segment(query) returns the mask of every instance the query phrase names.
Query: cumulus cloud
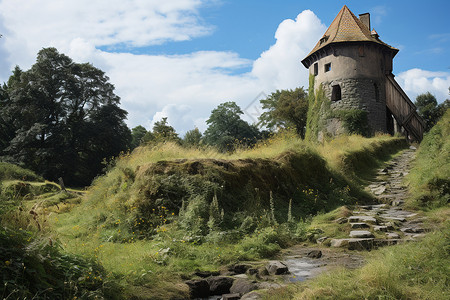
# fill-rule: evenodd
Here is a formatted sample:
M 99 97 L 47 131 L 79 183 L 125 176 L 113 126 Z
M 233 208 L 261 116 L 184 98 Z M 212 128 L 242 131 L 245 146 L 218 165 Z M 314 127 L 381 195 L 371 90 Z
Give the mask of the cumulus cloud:
M 313 12 L 309 10 L 305 10 L 298 15 L 295 20 L 289 19 L 285 20 L 279 25 L 275 35 L 276 42 L 256 60 L 253 66 L 252 74 L 261 79 L 264 85 L 269 88 L 268 91 L 270 92 L 276 89 L 281 89 L 294 88 L 299 86 L 303 86 L 307 87 L 308 71 L 301 65 L 300 61 L 310 52 L 321 36 L 326 30 L 326 26 L 321 22 Z
M 446 72 L 435 72 L 414 68 L 401 73 L 396 76 L 396 79 L 413 102 L 417 96 L 417 95 L 428 92 L 432 93 L 437 98 L 438 102 L 443 102 L 444 100 L 449 98 L 450 76 L 450 73 Z
M 113 49 L 119 47 L 132 47 L 159 44 L 169 41 L 182 41 L 209 34 L 212 28 L 203 24 L 197 10 L 206 1 L 196 0 L 140 1 L 106 0 L 95 1 L 87 0 L 35 0 L 23 1 L 19 3 L 15 0 L 2 0 L 0 4 L 0 19 L 12 32 L 5 41 L 5 47 L 10 50 L 10 57 L 14 63 L 29 66 L 33 61 L 33 57 L 41 47 L 68 45 L 75 39 L 81 38 L 96 46 L 107 46 Z

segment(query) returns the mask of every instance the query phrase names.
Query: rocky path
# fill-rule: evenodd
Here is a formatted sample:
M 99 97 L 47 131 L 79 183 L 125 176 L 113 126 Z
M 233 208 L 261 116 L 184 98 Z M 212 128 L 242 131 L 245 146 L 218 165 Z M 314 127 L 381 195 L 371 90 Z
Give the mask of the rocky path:
M 360 206 L 355 208 L 352 212 L 353 215 L 346 219 L 336 220 L 341 223 L 349 222 L 351 227 L 348 238 L 336 239 L 331 239 L 331 247 L 345 247 L 351 250 L 368 250 L 382 246 L 392 245 L 406 241 L 414 240 L 420 238 L 425 234 L 426 230 L 423 225 L 424 218 L 413 212 L 404 209 L 404 201 L 407 196 L 407 188 L 402 181 L 404 176 L 408 173 L 411 161 L 414 157 L 416 148 L 412 147 L 402 152 L 402 154 L 395 158 L 384 168 L 378 171 L 377 180 L 367 187 L 375 195 L 378 200 L 379 204 Z
M 325 236 L 318 238 L 318 247 L 310 247 L 306 245 L 297 245 L 282 252 L 278 261 L 248 263 L 230 266 L 223 272 L 216 274 L 198 274 L 205 279 L 190 280 L 186 282 L 193 297 L 199 299 L 262 299 L 262 295 L 259 290 L 278 288 L 291 282 L 308 280 L 337 266 L 353 269 L 359 267 L 364 264 L 364 257 L 360 251 L 365 251 L 409 241 L 413 241 L 422 237 L 427 230 L 424 226 L 424 218 L 417 214 L 404 208 L 404 202 L 407 196 L 407 188 L 403 182 L 403 178 L 409 171 L 411 162 L 415 155 L 415 147 L 410 147 L 392 160 L 382 169 L 378 173 L 376 180 L 366 188 L 374 194 L 379 203 L 371 205 L 357 206 L 351 211 L 351 216 L 334 220 L 337 226 L 341 226 L 348 230 L 348 237 L 336 239 Z M 211 294 L 223 296 L 206 296 Z

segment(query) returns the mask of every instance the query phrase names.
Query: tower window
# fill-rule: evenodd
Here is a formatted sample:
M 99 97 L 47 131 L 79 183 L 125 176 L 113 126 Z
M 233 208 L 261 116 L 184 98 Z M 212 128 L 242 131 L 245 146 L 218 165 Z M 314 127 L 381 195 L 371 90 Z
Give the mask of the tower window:
M 324 71 L 327 72 L 331 70 L 331 63 L 327 63 L 329 64 L 325 64 L 324 67 Z
M 377 84 L 375 82 L 374 84 L 375 98 L 376 102 L 379 102 L 380 100 L 379 89 Z
M 318 63 L 315 63 L 314 66 L 314 76 L 317 76 L 318 74 Z
M 332 92 L 331 99 L 332 101 L 336 101 L 341 100 L 341 89 L 339 85 L 333 85 L 332 88 Z

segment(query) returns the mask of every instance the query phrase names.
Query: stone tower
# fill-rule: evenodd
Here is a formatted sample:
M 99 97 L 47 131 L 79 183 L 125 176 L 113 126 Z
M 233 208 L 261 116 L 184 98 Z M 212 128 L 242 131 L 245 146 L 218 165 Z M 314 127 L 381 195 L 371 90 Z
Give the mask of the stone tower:
M 362 110 L 367 112 L 367 120 L 371 132 L 391 132 L 405 130 L 404 121 L 406 114 L 415 112 L 415 107 L 395 81 L 392 74 L 393 66 L 393 59 L 399 50 L 381 41 L 376 31 L 370 27 L 370 13 L 365 13 L 357 17 L 344 5 L 325 33 L 309 54 L 302 60 L 302 64 L 309 69 L 309 73 L 314 76 L 314 86 L 316 91 L 321 85 L 327 99 L 331 101 L 330 107 L 331 111 Z M 328 114 L 323 121 L 325 132 L 332 136 L 336 135 L 344 131 L 342 122 L 332 114 Z M 408 109 L 401 113 L 391 111 L 388 106 L 390 101 L 407 102 Z M 390 85 L 396 85 L 394 89 L 402 93 L 401 98 L 391 100 Z

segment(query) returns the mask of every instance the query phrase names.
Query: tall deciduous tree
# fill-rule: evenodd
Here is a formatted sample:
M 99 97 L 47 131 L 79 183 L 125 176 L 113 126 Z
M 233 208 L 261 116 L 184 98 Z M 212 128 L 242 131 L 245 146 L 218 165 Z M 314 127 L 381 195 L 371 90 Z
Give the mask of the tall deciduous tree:
M 414 103 L 416 106 L 418 114 L 422 117 L 425 122 L 425 131 L 429 131 L 437 122 L 442 116 L 445 111 L 445 103 L 439 105 L 434 95 L 433 96 L 430 92 L 426 92 L 428 93 L 421 94 L 416 97 L 416 101 Z
M 237 143 L 240 143 L 246 145 L 253 145 L 260 137 L 260 133 L 257 127 L 249 124 L 239 117 L 244 113 L 235 102 L 226 102 L 221 104 L 213 110 L 208 120 L 206 121 L 209 126 L 205 132 L 204 137 L 207 144 L 217 146 L 220 151 L 230 151 L 234 150 Z
M 108 82 L 109 78 L 102 71 L 87 63 L 80 64 L 72 61 L 68 56 L 61 54 L 54 48 L 45 48 L 38 52 L 36 63 L 27 71 L 22 71 L 18 68 L 15 69 L 6 86 L 7 99 L 0 114 L 5 119 L 13 124 L 15 133 L 5 150 L 8 159 L 23 164 L 50 179 L 61 177 L 70 184 L 82 185 L 87 184 L 101 171 L 103 158 L 114 156 L 129 147 L 131 134 L 124 121 L 128 113 L 119 107 L 120 99 L 114 92 L 114 86 Z
M 269 95 L 266 99 L 260 100 L 262 107 L 265 111 L 260 115 L 258 125 L 264 126 L 273 130 L 279 127 L 283 128 L 294 127 L 299 135 L 304 139 L 307 114 L 308 109 L 307 92 L 302 88 L 297 88 L 294 90 L 279 90 Z

